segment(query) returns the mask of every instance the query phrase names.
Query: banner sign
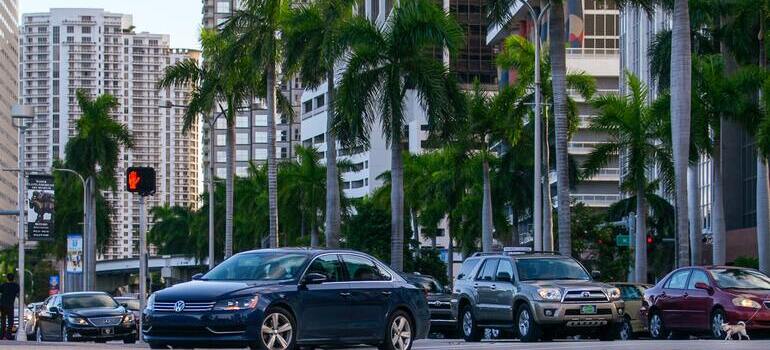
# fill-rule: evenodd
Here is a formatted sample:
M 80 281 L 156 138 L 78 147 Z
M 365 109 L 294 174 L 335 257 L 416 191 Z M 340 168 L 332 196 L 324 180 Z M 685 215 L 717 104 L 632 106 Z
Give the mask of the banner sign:
M 66 273 L 83 273 L 83 240 L 82 235 L 78 234 L 71 234 L 67 236 L 67 256 Z
M 55 199 L 54 192 L 54 180 L 53 176 L 47 175 L 29 175 L 27 181 L 27 230 L 28 240 L 37 241 L 53 240 Z
M 54 295 L 59 293 L 60 287 L 60 280 L 58 275 L 50 275 L 49 278 L 49 295 Z

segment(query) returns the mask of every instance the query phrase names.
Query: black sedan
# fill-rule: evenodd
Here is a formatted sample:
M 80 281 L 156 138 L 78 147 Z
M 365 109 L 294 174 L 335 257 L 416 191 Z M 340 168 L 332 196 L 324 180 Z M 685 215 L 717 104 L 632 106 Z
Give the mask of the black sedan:
M 363 253 L 340 250 L 287 249 L 245 251 L 228 259 L 203 276 L 196 276 L 193 281 L 176 285 L 152 294 L 144 311 L 143 338 L 152 348 L 181 347 L 239 347 L 248 346 L 254 349 L 291 350 L 301 346 L 356 344 L 371 344 L 390 350 L 409 350 L 414 340 L 426 337 L 429 329 L 429 311 L 424 291 L 410 284 L 383 263 Z
M 114 340 L 122 340 L 126 343 L 134 343 L 136 339 L 136 332 L 134 315 L 109 295 L 101 292 L 78 292 L 61 294 L 50 297 L 45 305 L 39 308 L 36 315 L 37 321 L 35 331 L 35 337 L 38 342 L 54 340 L 63 342 L 76 341 L 91 341 L 104 342 Z
M 451 289 L 443 286 L 432 276 L 415 273 L 406 273 L 401 275 L 410 283 L 425 290 L 427 294 L 431 318 L 430 320 L 431 324 L 430 333 L 440 333 L 446 338 L 454 338 L 457 334 L 457 321 L 453 318 L 451 310 Z

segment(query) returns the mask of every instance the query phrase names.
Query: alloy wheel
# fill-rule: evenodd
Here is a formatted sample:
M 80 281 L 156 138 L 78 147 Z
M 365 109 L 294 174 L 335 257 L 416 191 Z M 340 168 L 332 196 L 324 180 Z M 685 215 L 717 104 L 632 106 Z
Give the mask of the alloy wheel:
M 470 310 L 466 310 L 464 314 L 463 315 L 463 331 L 465 336 L 469 336 L 472 334 L 473 330 L 473 320 L 472 315 Z
M 38 327 L 37 326 L 35 333 L 35 338 L 37 343 L 43 342 L 43 338 L 41 329 Z
M 61 339 L 62 342 L 68 342 L 68 330 L 66 326 L 62 326 L 62 330 Z
M 518 319 L 518 326 L 519 334 L 523 336 L 527 334 L 529 334 L 529 332 L 531 325 L 531 321 L 529 312 L 527 309 L 523 309 L 520 313 Z
M 619 336 L 620 340 L 629 340 L 631 337 L 632 331 L 630 321 L 626 319 L 624 319 L 620 329 Z
M 722 312 L 716 311 L 712 316 L 712 333 L 714 337 L 715 338 L 719 339 L 724 338 L 725 335 L 722 330 L 721 327 L 725 320 L 724 316 Z
M 268 315 L 263 322 L 261 329 L 261 335 L 263 343 L 268 350 L 287 350 L 292 341 L 293 329 L 291 322 L 286 316 L 279 312 L 275 312 Z
M 649 327 L 652 337 L 657 339 L 660 338 L 662 331 L 662 321 L 660 317 L 656 312 L 655 314 L 653 314 L 650 321 L 650 325 Z
M 411 326 L 409 320 L 407 320 L 405 316 L 399 314 L 393 321 L 391 325 L 391 342 L 393 346 L 396 350 L 405 350 L 409 349 L 411 342 L 412 337 L 411 330 Z

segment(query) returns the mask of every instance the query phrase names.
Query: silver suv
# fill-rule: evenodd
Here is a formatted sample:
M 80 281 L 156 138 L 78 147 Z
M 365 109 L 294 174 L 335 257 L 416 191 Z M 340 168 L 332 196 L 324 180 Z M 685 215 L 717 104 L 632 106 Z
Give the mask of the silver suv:
M 458 320 L 458 328 L 466 341 L 480 341 L 486 328 L 512 330 L 524 342 L 552 339 L 560 335 L 595 335 L 604 340 L 613 340 L 618 333 L 617 329 L 622 323 L 624 308 L 619 289 L 606 284 L 594 281 L 592 275 L 575 259 L 550 252 L 518 253 L 476 254 L 465 261 L 455 282 L 451 302 L 454 318 Z

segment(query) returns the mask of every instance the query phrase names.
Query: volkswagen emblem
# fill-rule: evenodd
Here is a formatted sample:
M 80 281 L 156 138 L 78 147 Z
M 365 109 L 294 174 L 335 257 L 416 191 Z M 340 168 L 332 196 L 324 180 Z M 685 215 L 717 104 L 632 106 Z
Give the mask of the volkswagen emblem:
M 590 298 L 591 294 L 589 291 L 583 291 L 582 293 L 582 297 L 585 298 Z
M 175 312 L 181 312 L 184 310 L 185 306 L 185 305 L 184 301 L 180 300 L 175 303 L 174 308 Z

